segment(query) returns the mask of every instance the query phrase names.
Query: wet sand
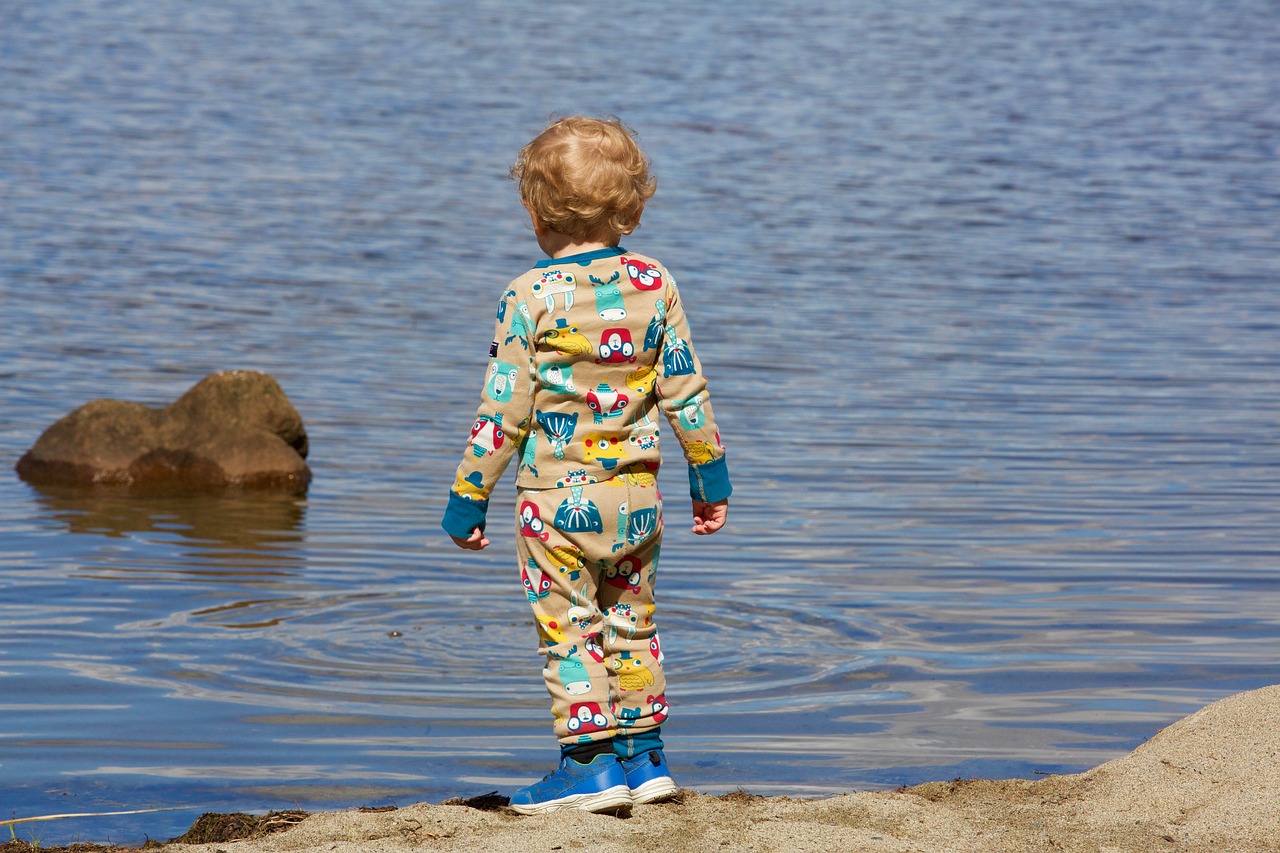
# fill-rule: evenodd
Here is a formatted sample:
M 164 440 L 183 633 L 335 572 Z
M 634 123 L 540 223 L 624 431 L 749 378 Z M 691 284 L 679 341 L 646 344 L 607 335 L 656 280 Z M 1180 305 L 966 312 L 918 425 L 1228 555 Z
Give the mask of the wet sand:
M 1217 853 L 1260 853 L 1280 850 L 1280 685 L 1224 698 L 1164 729 L 1131 753 L 1084 773 L 1025 780 L 937 782 L 891 792 L 866 792 L 813 800 L 733 794 L 716 798 L 685 791 L 680 802 L 635 807 L 629 818 L 566 812 L 534 817 L 456 805 L 416 805 L 392 811 L 318 813 L 283 831 L 250 840 L 198 845 L 169 844 L 170 853 L 295 851 L 299 853 L 368 853 L 411 850 L 539 853 L 545 851 L 647 850 L 698 853 L 729 851 L 858 851 L 862 853 L 1002 853 L 1006 851 L 1213 851 Z

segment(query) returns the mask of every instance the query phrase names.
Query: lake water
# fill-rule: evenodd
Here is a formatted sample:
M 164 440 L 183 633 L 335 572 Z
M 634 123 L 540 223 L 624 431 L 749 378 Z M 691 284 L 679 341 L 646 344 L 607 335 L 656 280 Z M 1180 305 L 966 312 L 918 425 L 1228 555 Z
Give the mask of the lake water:
M 178 812 L 21 826 L 19 838 L 132 842 L 180 834 L 201 812 L 398 805 L 511 789 L 551 769 L 549 715 L 509 530 L 480 556 L 456 550 L 437 526 L 479 393 L 495 302 L 507 280 L 539 258 L 505 170 L 552 112 L 618 113 L 639 131 L 661 183 L 642 227 L 626 244 L 664 259 L 681 280 L 730 454 L 736 490 L 728 529 L 709 540 L 687 533 L 679 465 L 670 467 L 660 609 L 673 713 L 665 729 L 678 782 L 698 790 L 817 795 L 971 775 L 1020 776 L 1079 770 L 1120 755 L 1204 703 L 1280 679 L 1280 17 L 1270 0 L 790 2 L 658 2 L 600 12 L 587 3 L 288 0 L 205 3 L 46 0 L 0 7 L 0 817 L 179 806 Z M 166 500 L 40 492 L 10 469 L 49 423 L 98 396 L 164 405 L 211 371 L 264 369 L 280 382 L 308 425 L 314 481 L 305 499 L 217 498 Z M 509 517 L 511 487 L 500 488 L 493 517 Z

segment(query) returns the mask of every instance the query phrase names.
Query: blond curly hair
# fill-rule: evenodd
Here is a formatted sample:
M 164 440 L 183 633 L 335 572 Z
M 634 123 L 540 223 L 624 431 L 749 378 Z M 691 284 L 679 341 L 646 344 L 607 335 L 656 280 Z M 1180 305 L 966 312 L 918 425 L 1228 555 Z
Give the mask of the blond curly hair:
M 518 181 L 520 200 L 543 226 L 578 240 L 597 239 L 612 241 L 635 230 L 644 203 L 655 193 L 656 181 L 649 173 L 649 162 L 634 137 L 634 133 L 615 117 L 600 119 L 580 115 L 553 120 L 546 129 L 521 150 L 511 170 L 511 177 Z

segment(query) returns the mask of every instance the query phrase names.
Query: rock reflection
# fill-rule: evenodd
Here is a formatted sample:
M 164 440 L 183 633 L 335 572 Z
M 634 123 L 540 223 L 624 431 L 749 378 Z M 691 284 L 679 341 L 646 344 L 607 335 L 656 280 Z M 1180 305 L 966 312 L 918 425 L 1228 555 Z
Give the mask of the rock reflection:
M 284 566 L 301 566 L 302 559 L 298 552 L 304 538 L 303 529 L 307 505 L 306 499 L 285 495 L 256 493 L 235 493 L 152 496 L 133 493 L 122 487 L 83 488 L 43 486 L 34 489 L 38 503 L 50 517 L 70 533 L 125 538 L 141 534 L 162 537 L 178 537 L 191 548 L 185 555 L 201 564 L 242 568 L 251 563 L 278 569 Z

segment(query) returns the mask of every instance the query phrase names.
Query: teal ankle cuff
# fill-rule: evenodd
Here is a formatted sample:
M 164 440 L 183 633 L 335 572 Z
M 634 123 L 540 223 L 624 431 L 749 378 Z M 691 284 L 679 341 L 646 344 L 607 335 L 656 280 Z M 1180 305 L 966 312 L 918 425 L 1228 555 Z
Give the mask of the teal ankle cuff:
M 660 733 L 660 728 L 656 728 L 633 734 L 629 733 L 620 733 L 613 738 L 614 750 L 617 756 L 623 759 L 629 759 L 653 750 L 662 750 L 664 745 Z

